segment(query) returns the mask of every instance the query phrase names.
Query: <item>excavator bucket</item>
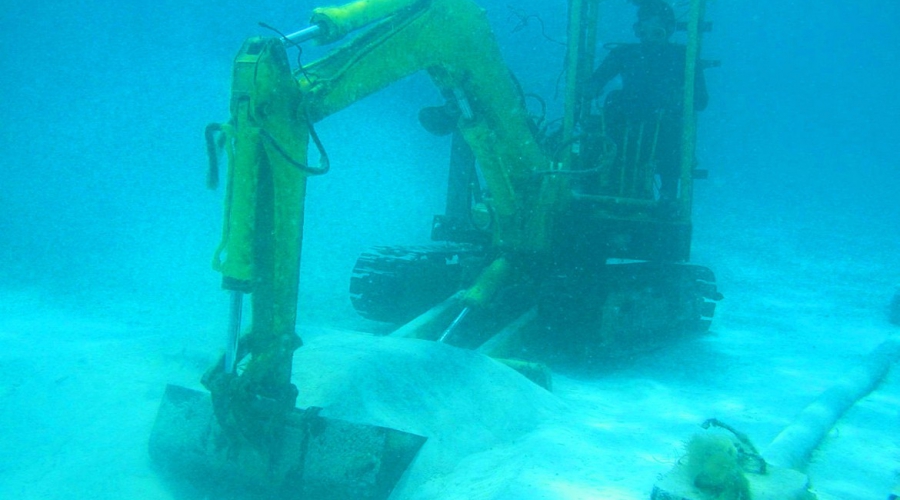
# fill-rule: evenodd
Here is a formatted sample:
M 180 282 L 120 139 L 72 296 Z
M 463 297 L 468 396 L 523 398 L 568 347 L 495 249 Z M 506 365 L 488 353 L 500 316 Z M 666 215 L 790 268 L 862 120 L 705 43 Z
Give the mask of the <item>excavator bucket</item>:
M 279 424 L 272 447 L 260 447 L 229 434 L 220 424 L 209 393 L 172 385 L 168 385 L 156 418 L 149 445 L 151 457 L 169 480 L 173 491 L 192 497 L 199 493 L 205 498 L 276 499 L 347 499 L 362 500 L 387 498 L 424 443 L 425 437 L 383 427 L 353 423 L 319 416 L 317 408 L 291 410 Z

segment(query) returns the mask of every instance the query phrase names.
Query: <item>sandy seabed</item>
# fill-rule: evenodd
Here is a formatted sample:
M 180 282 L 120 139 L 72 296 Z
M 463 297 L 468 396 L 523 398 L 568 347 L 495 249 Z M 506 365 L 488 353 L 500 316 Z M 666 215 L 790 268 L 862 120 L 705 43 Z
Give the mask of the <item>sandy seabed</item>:
M 354 318 L 345 298 L 337 294 L 303 295 L 315 306 L 298 327 L 307 344 L 297 353 L 295 380 L 301 391 L 299 405 L 323 405 L 327 415 L 398 428 L 430 437 L 392 499 L 648 499 L 654 483 L 682 457 L 685 443 L 707 418 L 717 417 L 745 433 L 763 449 L 798 413 L 896 330 L 885 318 L 890 289 L 878 263 L 806 259 L 801 266 L 755 256 L 751 247 L 742 252 L 708 264 L 716 269 L 724 296 L 709 335 L 680 341 L 648 353 L 586 369 L 554 368 L 554 392 L 545 391 L 504 366 L 475 353 L 429 342 L 375 336 L 351 331 L 366 324 Z M 212 294 L 207 303 L 165 310 L 117 296 L 47 297 L 38 290 L 4 291 L 0 297 L 0 436 L 0 497 L 21 499 L 165 499 L 174 498 L 152 467 L 145 446 L 166 383 L 198 387 L 198 378 L 211 361 L 223 329 L 224 297 Z M 805 469 L 820 500 L 885 498 L 897 481 L 900 458 L 900 376 L 894 368 L 876 390 L 853 406 L 827 435 Z

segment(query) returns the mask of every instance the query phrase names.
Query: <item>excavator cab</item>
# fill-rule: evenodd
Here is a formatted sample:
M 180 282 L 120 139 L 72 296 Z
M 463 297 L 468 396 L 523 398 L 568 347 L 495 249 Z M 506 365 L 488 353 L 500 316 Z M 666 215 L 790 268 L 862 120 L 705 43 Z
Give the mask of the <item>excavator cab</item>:
M 224 355 L 201 377 L 204 391 L 175 386 L 167 388 L 150 440 L 150 452 L 159 466 L 200 486 L 214 496 L 241 490 L 252 498 L 387 498 L 427 438 L 394 429 L 324 418 L 317 408 L 295 408 L 301 388 L 292 381 L 294 351 L 304 348 L 296 327 L 306 182 L 332 167 L 314 124 L 414 72 L 425 71 L 448 101 L 440 109 L 422 110 L 421 118 L 433 131 L 452 135 L 445 213 L 434 218 L 431 244 L 413 247 L 381 246 L 361 255 L 352 271 L 350 294 L 353 305 L 365 318 L 396 324 L 392 337 L 427 339 L 481 352 L 510 366 L 550 389 L 549 362 L 554 354 L 582 360 L 611 353 L 625 345 L 645 345 L 687 331 L 705 331 L 719 296 L 711 270 L 687 263 L 690 251 L 692 182 L 699 172 L 694 168 L 694 110 L 687 104 L 682 115 L 679 164 L 672 174 L 678 193 L 667 198 L 655 187 L 659 170 L 654 164 L 661 126 L 643 123 L 615 135 L 606 112 L 596 112 L 583 84 L 593 69 L 601 1 L 569 0 L 564 114 L 555 133 L 542 132 L 531 120 L 520 88 L 505 65 L 484 11 L 471 0 L 360 0 L 343 6 L 315 8 L 308 28 L 286 36 L 248 38 L 234 59 L 229 121 L 207 127 L 211 180 L 217 180 L 216 144 L 224 145 L 228 160 L 222 240 L 212 263 L 232 301 Z M 692 0 L 686 13 L 685 102 L 690 102 L 703 16 L 703 0 Z M 287 51 L 310 40 L 325 46 L 343 41 L 317 61 L 292 67 Z M 242 319 L 244 298 L 250 298 L 251 319 Z M 318 149 L 318 165 L 310 161 L 310 148 Z
M 518 347 L 502 354 L 516 358 L 540 345 L 543 353 L 566 353 L 569 360 L 650 348 L 679 335 L 706 331 L 719 298 L 713 273 L 705 267 L 689 265 L 692 232 L 691 213 L 694 179 L 706 177 L 695 163 L 695 89 L 706 63 L 698 58 L 701 33 L 709 27 L 703 20 L 703 2 L 696 2 L 680 15 L 678 44 L 683 47 L 684 86 L 677 89 L 686 108 L 675 111 L 630 112 L 620 90 L 612 90 L 602 99 L 594 99 L 586 85 L 596 64 L 597 27 L 603 3 L 588 1 L 570 1 L 565 114 L 554 130 L 534 130 L 548 163 L 533 171 L 532 177 L 558 180 L 560 194 L 545 200 L 554 219 L 547 249 L 517 271 L 518 279 L 498 294 L 481 321 L 470 317 L 470 333 L 456 336 L 464 346 L 480 345 L 505 325 L 490 325 L 499 315 L 503 324 L 531 310 L 534 316 L 528 327 L 520 328 Z M 457 291 L 471 286 L 479 269 L 486 267 L 498 246 L 492 238 L 493 224 L 490 186 L 486 186 L 478 159 L 462 134 L 443 117 L 461 113 L 452 93 L 446 105 L 422 110 L 420 117 L 427 130 L 452 135 L 445 214 L 435 216 L 431 234 L 436 245 L 412 247 L 378 247 L 361 255 L 352 274 L 350 290 L 353 303 L 360 314 L 373 320 L 404 324 L 429 311 Z M 439 327 L 422 336 L 437 339 Z

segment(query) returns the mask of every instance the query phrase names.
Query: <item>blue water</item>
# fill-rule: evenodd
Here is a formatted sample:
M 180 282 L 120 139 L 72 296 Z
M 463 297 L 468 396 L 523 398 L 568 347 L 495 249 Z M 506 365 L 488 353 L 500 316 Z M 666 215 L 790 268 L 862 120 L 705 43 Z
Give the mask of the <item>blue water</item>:
M 244 37 L 267 33 L 255 24 L 262 20 L 287 32 L 304 27 L 313 2 L 235 1 L 80 2 L 12 0 L 0 9 L 0 166 L 0 289 L 4 297 L 35 296 L 34 312 L 48 303 L 90 318 L 96 308 L 102 317 L 116 317 L 119 300 L 142 332 L 184 323 L 208 325 L 196 344 L 211 342 L 223 321 L 217 278 L 208 265 L 220 234 L 222 191 L 205 190 L 206 155 L 202 132 L 207 122 L 227 120 L 231 62 Z M 810 2 L 768 0 L 761 2 L 710 2 L 707 16 L 714 28 L 705 38 L 704 55 L 723 64 L 706 72 L 711 104 L 699 117 L 698 159 L 711 176 L 696 186 L 694 259 L 716 270 L 725 295 L 763 300 L 790 281 L 816 291 L 824 302 L 878 324 L 900 275 L 900 148 L 896 147 L 900 131 L 900 3 L 884 1 Z M 332 158 L 332 173 L 310 181 L 303 276 L 308 317 L 344 322 L 346 278 L 358 252 L 373 244 L 420 243 L 428 239 L 432 215 L 442 210 L 447 140 L 427 135 L 415 121 L 419 107 L 440 103 L 440 96 L 423 75 L 416 75 L 322 122 L 319 131 Z M 557 84 L 565 49 L 543 37 L 537 19 L 516 30 L 519 19 L 510 9 L 539 16 L 549 38 L 565 39 L 565 3 L 560 0 L 483 0 L 505 58 L 525 89 L 547 97 L 552 114 L 561 112 Z M 607 0 L 611 13 L 600 25 L 603 41 L 631 41 L 632 8 L 623 0 Z M 120 335 L 80 323 L 69 329 L 91 338 Z M 27 304 L 0 304 L 1 315 L 28 314 Z M 48 333 L 73 320 L 63 316 L 43 319 Z M 6 345 L 21 360 L 41 345 Z M 37 378 L 64 368 L 25 363 Z M 21 361 L 5 360 L 3 373 L 14 373 Z M 56 424 L 35 428 L 31 444 Z M 41 397 L 30 412 L 52 404 Z M 30 428 L 20 423 L 12 427 L 19 434 Z
M 217 234 L 217 196 L 201 189 L 206 160 L 200 132 L 207 122 L 226 119 L 231 57 L 245 36 L 263 33 L 254 23 L 262 19 L 287 31 L 304 26 L 311 4 L 283 2 L 226 3 L 180 2 L 110 5 L 91 1 L 76 7 L 67 2 L 15 2 L 2 13 L 2 86 L 5 116 L 1 124 L 4 161 L 3 217 L 0 274 L 7 283 L 65 288 L 172 283 L 173 277 L 205 252 Z M 736 205 L 777 213 L 800 213 L 816 219 L 838 216 L 879 223 L 898 221 L 898 152 L 893 145 L 899 116 L 897 4 L 869 1 L 812 7 L 799 3 L 741 4 L 711 3 L 708 16 L 715 26 L 706 39 L 705 57 L 722 60 L 721 68 L 706 71 L 712 96 L 710 108 L 700 116 L 700 159 L 716 180 L 729 182 L 731 188 L 702 203 L 698 210 Z M 438 164 L 420 168 L 387 163 L 369 168 L 339 154 L 343 137 L 323 137 L 337 157 L 334 178 L 314 181 L 335 200 L 368 182 L 394 180 L 389 187 L 377 183 L 354 215 L 353 206 L 335 207 L 324 217 L 353 226 L 404 220 L 409 209 L 424 214 L 441 206 L 415 190 L 431 191 L 443 177 Z M 438 101 L 426 78 L 415 78 L 328 122 L 337 128 L 354 127 L 356 147 L 362 147 L 369 130 L 390 129 L 367 148 L 373 157 L 385 158 L 443 146 L 420 131 L 414 119 L 418 104 Z M 503 2 L 484 2 L 507 59 L 526 90 L 553 96 L 563 48 L 542 38 L 536 20 L 513 33 L 518 20 Z M 515 3 L 518 11 L 540 15 L 549 36 L 564 38 L 563 1 Z M 630 8 L 623 1 L 605 25 L 611 40 L 630 40 Z

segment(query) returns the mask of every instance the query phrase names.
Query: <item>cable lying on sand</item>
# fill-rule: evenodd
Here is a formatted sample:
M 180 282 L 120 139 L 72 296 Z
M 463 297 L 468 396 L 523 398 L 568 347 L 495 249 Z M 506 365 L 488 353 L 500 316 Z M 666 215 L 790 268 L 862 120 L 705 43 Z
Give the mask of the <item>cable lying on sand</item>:
M 797 415 L 794 421 L 780 432 L 762 453 L 762 468 L 758 456 L 744 435 L 725 425 L 694 436 L 687 447 L 687 456 L 655 485 L 651 500 L 699 500 L 713 495 L 720 500 L 736 500 L 749 499 L 751 493 L 754 500 L 814 499 L 815 495 L 809 491 L 809 478 L 799 471 L 805 467 L 811 455 L 846 411 L 876 388 L 900 356 L 900 335 L 895 334 L 880 344 L 857 366 Z

